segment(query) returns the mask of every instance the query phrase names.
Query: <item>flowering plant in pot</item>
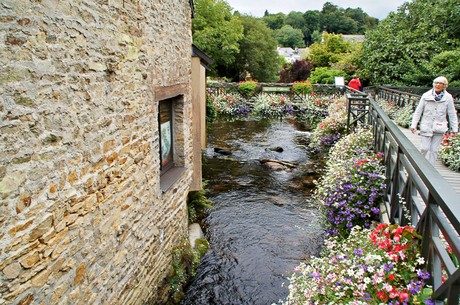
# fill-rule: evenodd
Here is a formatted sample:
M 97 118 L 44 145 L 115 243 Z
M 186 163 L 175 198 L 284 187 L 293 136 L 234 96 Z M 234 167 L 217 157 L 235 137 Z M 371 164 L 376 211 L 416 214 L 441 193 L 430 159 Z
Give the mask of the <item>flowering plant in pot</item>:
M 311 83 L 307 80 L 303 81 L 295 81 L 290 89 L 294 92 L 301 95 L 306 95 L 314 91 L 313 90 Z

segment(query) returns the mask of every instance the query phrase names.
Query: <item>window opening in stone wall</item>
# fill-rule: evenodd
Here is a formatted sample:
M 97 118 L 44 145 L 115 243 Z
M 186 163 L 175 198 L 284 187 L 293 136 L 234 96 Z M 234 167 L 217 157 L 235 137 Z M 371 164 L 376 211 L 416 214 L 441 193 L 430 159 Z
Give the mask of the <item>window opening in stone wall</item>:
M 160 152 L 160 170 L 161 174 L 162 174 L 169 170 L 174 164 L 174 145 L 173 132 L 174 128 L 173 117 L 173 99 L 167 99 L 159 102 L 159 114 L 158 118 L 159 120 Z

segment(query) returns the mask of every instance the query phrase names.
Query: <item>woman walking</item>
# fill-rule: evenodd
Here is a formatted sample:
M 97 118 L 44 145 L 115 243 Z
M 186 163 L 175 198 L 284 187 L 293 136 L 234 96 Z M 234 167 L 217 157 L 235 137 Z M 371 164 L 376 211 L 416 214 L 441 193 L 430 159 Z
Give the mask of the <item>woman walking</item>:
M 414 134 L 420 120 L 421 152 L 429 161 L 433 165 L 435 164 L 440 144 L 444 134 L 448 131 L 447 118 L 448 117 L 450 128 L 456 136 L 458 132 L 458 119 L 455 109 L 452 95 L 446 91 L 448 84 L 446 77 L 441 76 L 434 79 L 433 84 L 433 88 L 423 94 L 417 107 L 413 115 L 412 122 L 410 129 Z

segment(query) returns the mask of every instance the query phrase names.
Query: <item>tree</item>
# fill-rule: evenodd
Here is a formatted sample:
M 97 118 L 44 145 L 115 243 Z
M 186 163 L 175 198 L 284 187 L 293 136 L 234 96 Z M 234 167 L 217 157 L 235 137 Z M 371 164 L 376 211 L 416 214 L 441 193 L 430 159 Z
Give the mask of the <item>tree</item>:
M 305 44 L 303 38 L 303 34 L 301 30 L 299 29 L 295 29 L 291 26 L 289 25 L 285 25 L 280 29 L 275 31 L 275 36 L 278 42 L 278 44 L 284 47 L 299 48 L 305 47 Z
M 239 41 L 240 47 L 240 51 L 235 62 L 232 77 L 235 80 L 243 80 L 248 72 L 255 80 L 266 82 L 272 82 L 278 79 L 278 72 L 281 67 L 281 62 L 277 50 L 277 41 L 272 37 L 272 32 L 261 19 L 249 16 L 242 15 L 240 18 L 244 29 L 244 37 Z
M 272 14 L 268 14 L 267 10 L 266 13 L 262 18 L 262 19 L 270 29 L 275 30 L 281 29 L 281 28 L 285 23 L 286 15 L 282 13 Z
M 345 16 L 348 17 L 352 19 L 356 22 L 357 28 L 357 34 L 365 34 L 366 31 L 370 29 L 375 28 L 378 23 L 378 19 L 369 16 L 360 8 L 347 8 L 344 12 Z
M 292 11 L 286 16 L 285 23 L 286 25 L 290 25 L 294 28 L 298 29 L 302 29 L 306 26 L 306 22 L 303 16 L 303 13 L 299 12 Z
M 374 84 L 383 84 L 406 85 L 429 86 L 440 70 L 432 64 L 435 57 L 443 52 L 459 50 L 460 44 L 460 7 L 457 0 L 413 0 L 402 5 L 399 9 L 380 22 L 376 29 L 367 33 L 360 61 L 364 75 Z
M 309 45 L 314 42 L 315 42 L 313 35 L 316 32 L 321 32 L 320 21 L 320 12 L 316 10 L 314 11 L 306 11 L 303 15 L 304 21 L 305 19 L 304 39 L 307 45 Z
M 295 82 L 296 81 L 302 81 L 306 80 L 310 77 L 311 69 L 309 62 L 305 60 L 298 60 L 290 64 L 286 64 L 283 66 L 283 70 L 280 71 L 280 82 L 287 83 Z
M 346 16 L 342 11 L 335 11 L 330 13 L 323 13 L 321 19 L 321 26 L 329 32 L 339 34 L 358 34 L 358 25 L 356 21 L 351 18 Z
M 339 11 L 339 7 L 330 2 L 328 2 L 324 3 L 321 13 L 325 14 L 333 13 Z
M 243 27 L 237 15 L 231 15 L 231 8 L 225 0 L 195 0 L 195 17 L 192 22 L 193 42 L 199 48 L 214 60 L 210 74 L 213 75 L 219 75 L 221 71 L 225 71 L 230 66 L 234 64 L 236 56 L 239 52 L 239 42 L 243 36 Z
M 351 53 L 355 50 L 350 42 L 344 41 L 342 35 L 323 33 L 323 42 L 315 43 L 309 47 L 309 58 L 313 67 L 330 67 L 334 64 L 339 62 L 347 53 Z
M 316 30 L 311 34 L 311 41 L 314 43 L 321 43 L 322 39 L 322 33 L 320 31 Z

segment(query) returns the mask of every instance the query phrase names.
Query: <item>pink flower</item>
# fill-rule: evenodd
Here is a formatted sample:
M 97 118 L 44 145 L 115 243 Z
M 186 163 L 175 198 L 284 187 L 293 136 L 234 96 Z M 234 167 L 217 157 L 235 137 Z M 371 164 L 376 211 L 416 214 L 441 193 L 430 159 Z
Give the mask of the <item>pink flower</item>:
M 404 301 L 408 300 L 409 296 L 407 292 L 405 291 L 403 291 L 399 293 L 399 296 L 400 302 L 406 302 Z

